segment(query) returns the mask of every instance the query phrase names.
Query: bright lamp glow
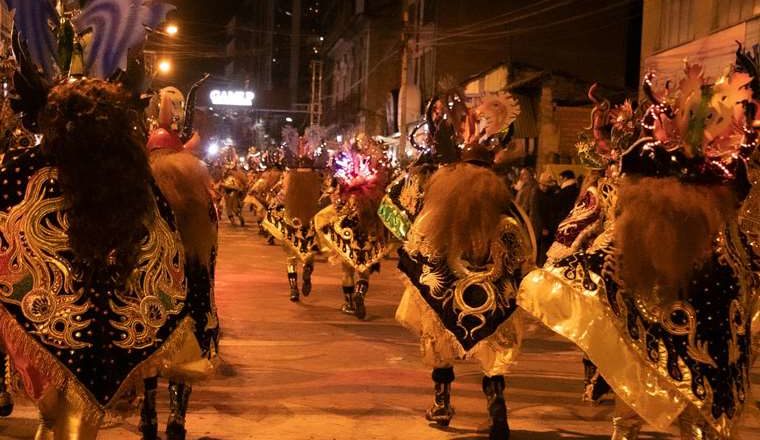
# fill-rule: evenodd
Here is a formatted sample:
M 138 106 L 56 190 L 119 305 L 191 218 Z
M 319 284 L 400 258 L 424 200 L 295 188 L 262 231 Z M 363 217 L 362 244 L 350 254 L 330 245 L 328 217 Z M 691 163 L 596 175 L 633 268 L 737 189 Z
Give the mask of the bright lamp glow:
M 214 142 L 209 145 L 207 149 L 207 153 L 211 156 L 215 156 L 219 151 L 219 147 L 218 143 Z
M 253 101 L 255 97 L 255 93 L 251 91 L 235 90 L 212 90 L 209 96 L 212 104 L 219 106 L 245 106 L 249 107 L 253 105 Z
M 170 60 L 165 59 L 160 61 L 158 65 L 158 69 L 161 73 L 166 74 L 172 71 L 172 64 Z
M 177 34 L 179 30 L 178 26 L 175 24 L 170 24 L 166 26 L 165 31 L 168 35 L 173 36 Z

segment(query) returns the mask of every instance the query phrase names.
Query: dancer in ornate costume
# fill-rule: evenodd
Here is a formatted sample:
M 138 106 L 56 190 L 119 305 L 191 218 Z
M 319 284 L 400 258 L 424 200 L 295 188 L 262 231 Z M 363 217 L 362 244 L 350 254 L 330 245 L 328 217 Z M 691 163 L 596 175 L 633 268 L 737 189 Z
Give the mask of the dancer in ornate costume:
M 595 97 L 596 84 L 589 91 L 589 98 L 595 104 L 591 114 L 591 125 L 579 136 L 579 140 L 576 144 L 579 160 L 590 171 L 584 182 L 584 190 L 568 217 L 560 223 L 553 243 L 547 253 L 547 267 L 559 260 L 592 247 L 596 240 L 604 240 L 603 234 L 612 231 L 617 194 L 617 178 L 616 163 L 623 151 L 627 150 L 636 138 L 637 131 L 636 118 L 642 116 L 635 114 L 631 103 L 627 100 L 624 104 L 611 108 L 609 101 Z M 593 363 L 584 355 L 584 387 L 583 401 L 596 404 L 611 392 L 610 388 Z
M 383 195 L 383 191 L 388 182 L 389 171 L 386 167 L 382 145 L 364 134 L 357 136 L 350 145 L 333 158 L 333 178 L 337 186 L 331 205 L 323 209 L 315 218 L 315 226 L 321 242 L 336 256 L 342 266 L 343 272 L 342 286 L 345 302 L 341 310 L 362 320 L 366 317 L 365 298 L 369 288 L 370 274 L 377 269 L 386 251 L 385 231 L 378 215 L 378 208 Z
M 155 187 L 150 187 L 150 170 L 139 135 L 133 128 L 139 126 L 127 95 L 117 87 L 95 79 L 55 87 L 39 121 L 45 137 L 42 148 L 31 148 L 5 162 L 1 172 L 7 180 L 21 183 L 6 191 L 0 230 L 6 245 L 0 276 L 9 293 L 2 300 L 0 338 L 24 382 L 26 393 L 37 403 L 43 418 L 36 438 L 94 438 L 104 413 L 143 379 L 162 369 L 170 377 L 176 364 L 200 358 L 200 349 L 186 305 L 183 253 L 170 208 Z
M 284 129 L 283 137 L 293 155 L 293 166 L 284 172 L 282 189 L 269 208 L 262 225 L 284 248 L 288 256 L 287 265 L 287 272 L 291 301 L 298 302 L 301 294 L 308 296 L 312 291 L 311 277 L 314 266 L 314 257 L 317 250 L 316 237 L 313 220 L 314 216 L 319 210 L 322 182 L 322 173 L 316 168 L 318 164 L 315 159 L 318 147 L 297 136 L 287 136 Z M 302 284 L 300 290 L 298 283 L 298 264 L 302 264 Z
M 245 226 L 245 221 L 243 215 L 243 202 L 245 198 L 247 190 L 247 176 L 241 168 L 234 146 L 227 146 L 223 151 L 223 174 L 219 185 L 223 198 L 224 211 L 231 224 L 235 225 L 236 218 L 241 226 Z
M 167 199 L 174 213 L 185 252 L 185 273 L 187 280 L 187 307 L 195 325 L 195 332 L 205 361 L 195 364 L 190 372 L 192 377 L 205 377 L 212 371 L 217 355 L 219 329 L 213 292 L 217 241 L 218 218 L 212 195 L 212 181 L 205 164 L 192 153 L 199 143 L 199 136 L 192 131 L 193 113 L 195 106 L 195 94 L 208 75 L 193 86 L 188 96 L 184 119 L 179 120 L 182 127 L 178 134 L 171 130 L 169 122 L 179 109 L 175 109 L 171 101 L 163 97 L 159 117 L 159 126 L 151 135 L 148 141 L 148 148 L 152 172 L 158 186 Z M 185 381 L 174 380 L 169 382 L 170 414 L 166 431 L 169 439 L 185 439 L 185 419 L 192 387 Z M 145 380 L 145 394 L 141 414 L 140 430 L 145 440 L 157 439 L 158 426 L 156 408 L 157 376 Z
M 158 2 L 122 11 L 130 17 L 111 16 L 136 25 L 123 29 L 130 37 L 108 47 L 109 58 L 93 49 L 85 62 L 80 48 L 69 55 L 70 67 L 48 65 L 52 54 L 38 53 L 34 60 L 26 50 L 22 37 L 44 40 L 49 23 L 59 23 L 80 35 L 92 29 L 93 7 L 81 10 L 72 26 L 68 17 L 60 21 L 47 1 L 9 1 L 17 16 L 13 50 L 20 65 L 13 81 L 18 98 L 14 108 L 23 115 L 25 127 L 41 136 L 42 143 L 5 156 L 0 173 L 15 184 L 6 188 L 0 221 L 5 265 L 0 264 L 0 281 L 7 289 L 0 310 L 0 338 L 22 380 L 26 393 L 38 405 L 42 417 L 36 438 L 94 439 L 106 412 L 132 396 L 144 379 L 161 375 L 176 381 L 189 379 L 204 358 L 194 319 L 196 299 L 188 295 L 183 248 L 172 211 L 153 180 L 144 147 L 144 124 L 139 89 L 145 74 L 138 59 L 125 56 L 131 42 L 144 40 L 145 27 L 155 27 L 170 8 Z M 93 77 L 112 77 L 126 88 L 100 80 L 77 80 L 84 71 Z M 59 71 L 69 71 L 71 76 L 48 92 Z M 108 37 L 107 26 L 92 33 L 92 42 Z M 37 52 L 50 47 L 35 45 Z
M 484 376 L 482 382 L 490 418 L 490 439 L 508 439 L 510 434 L 507 418 L 507 409 L 503 394 L 505 387 L 504 376 L 518 353 L 522 337 L 520 318 L 516 311 L 515 296 L 519 279 L 534 266 L 534 244 L 530 223 L 513 202 L 507 185 L 492 169 L 494 150 L 508 144 L 508 137 L 492 135 L 508 131 L 516 113 L 515 102 L 507 96 L 486 99 L 479 109 L 483 129 L 478 143 L 470 144 L 463 149 L 461 162 L 439 168 L 427 184 L 422 209 L 410 229 L 407 242 L 400 251 L 399 269 L 408 277 L 407 286 L 395 317 L 401 324 L 419 335 L 424 363 L 433 369 L 432 377 L 435 384 L 435 401 L 425 417 L 442 426 L 447 426 L 454 415 L 450 402 L 451 385 L 454 379 L 453 360 L 458 359 L 473 359 L 479 362 Z M 494 119 L 493 104 L 501 108 Z
M 521 286 L 517 303 L 552 329 L 576 343 L 596 365 L 617 396 L 613 440 L 635 440 L 644 421 L 662 430 L 678 420 L 682 439 L 736 439 L 737 424 L 749 393 L 749 378 L 752 305 L 755 301 L 757 258 L 737 224 L 738 207 L 749 191 L 745 160 L 756 147 L 758 131 L 751 129 L 755 114 L 747 73 L 732 72 L 711 84 L 705 81 L 699 66 L 687 65 L 684 79 L 662 99 L 652 91 L 654 74 L 645 75 L 644 91 L 651 102 L 640 122 L 641 136 L 623 155 L 616 217 L 611 229 L 592 245 L 528 275 Z M 749 63 L 753 76 L 758 72 Z
M 262 223 L 266 215 L 268 207 L 281 188 L 283 172 L 282 167 L 282 157 L 278 150 L 263 152 L 260 165 L 265 167 L 251 187 L 249 194 L 246 198 L 246 203 L 250 204 L 255 213 L 261 234 L 267 235 L 266 230 L 262 227 Z
M 405 241 L 410 228 L 420 211 L 426 182 L 439 166 L 458 161 L 460 152 L 459 147 L 470 135 L 474 130 L 462 92 L 456 88 L 451 88 L 432 99 L 427 104 L 424 120 L 414 130 L 409 139 L 411 143 L 420 154 L 408 170 L 388 185 L 385 195 L 380 204 L 378 215 L 388 230 L 399 240 Z M 417 141 L 417 132 L 426 127 L 425 141 L 421 144 Z

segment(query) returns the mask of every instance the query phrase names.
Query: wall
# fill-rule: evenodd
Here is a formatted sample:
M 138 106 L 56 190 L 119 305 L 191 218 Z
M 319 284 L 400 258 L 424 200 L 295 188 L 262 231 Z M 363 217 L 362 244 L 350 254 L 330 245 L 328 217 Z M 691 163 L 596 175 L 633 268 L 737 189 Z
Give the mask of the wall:
M 740 0 L 680 0 L 679 6 L 685 10 L 677 16 L 669 13 L 667 9 L 670 0 L 644 0 L 641 53 L 641 74 L 648 70 L 656 70 L 661 79 L 678 77 L 681 73 L 684 58 L 690 62 L 702 64 L 708 77 L 717 77 L 735 60 L 736 40 L 748 46 L 760 43 L 760 1 Z M 724 20 L 719 20 L 716 14 L 726 14 L 732 2 L 754 3 L 754 18 L 736 23 L 730 23 L 726 26 L 719 26 Z M 683 25 L 689 25 L 690 38 L 678 44 L 664 44 L 663 40 L 668 40 L 664 34 L 676 19 Z

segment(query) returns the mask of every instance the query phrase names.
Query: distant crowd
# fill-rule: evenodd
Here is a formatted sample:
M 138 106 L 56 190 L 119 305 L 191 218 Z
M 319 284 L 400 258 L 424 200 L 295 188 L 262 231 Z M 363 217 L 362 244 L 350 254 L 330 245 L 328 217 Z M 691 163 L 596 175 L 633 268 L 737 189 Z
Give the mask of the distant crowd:
M 543 265 L 546 259 L 546 253 L 553 242 L 560 222 L 568 216 L 581 192 L 582 177 L 577 177 L 572 170 L 565 170 L 559 173 L 558 178 L 546 170 L 537 178 L 533 169 L 527 168 L 522 168 L 516 181 L 512 186 L 516 203 L 520 206 L 529 217 L 535 233 L 538 250 L 538 266 Z

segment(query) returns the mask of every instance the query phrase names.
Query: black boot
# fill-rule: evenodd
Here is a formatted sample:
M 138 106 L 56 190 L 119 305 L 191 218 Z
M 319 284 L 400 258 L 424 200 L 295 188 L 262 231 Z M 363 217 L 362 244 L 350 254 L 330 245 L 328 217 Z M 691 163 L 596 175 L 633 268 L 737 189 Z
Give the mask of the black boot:
M 9 357 L 4 355 L 0 351 L 0 417 L 7 417 L 11 415 L 14 407 L 14 402 L 10 390 L 11 374 L 10 361 Z
M 343 286 L 343 291 L 345 303 L 341 308 L 341 311 L 346 314 L 353 315 L 356 313 L 354 306 L 353 299 L 354 286 Z
M 368 280 L 359 280 L 356 284 L 355 289 L 353 295 L 353 302 L 355 310 L 355 315 L 358 319 L 363 320 L 366 316 L 366 310 L 364 302 L 366 294 L 368 290 Z
M 192 390 L 191 386 L 180 383 L 169 382 L 170 413 L 166 428 L 167 440 L 185 440 L 186 434 L 185 423 L 185 419 L 188 408 L 190 395 Z
M 308 297 L 311 292 L 312 288 L 311 276 L 314 268 L 313 263 L 304 264 L 302 276 L 303 276 L 302 293 L 304 297 Z
M 140 415 L 139 429 L 142 435 L 142 440 L 157 440 L 158 438 L 157 434 L 158 428 L 156 405 L 156 399 L 158 379 L 157 377 L 144 379 L 144 401 L 143 399 Z
M 268 235 L 267 239 L 266 241 L 269 246 L 275 245 L 275 240 L 274 236 L 270 235 Z
M 488 411 L 491 425 L 490 427 L 489 440 L 508 440 L 510 436 L 510 432 L 508 424 L 506 403 L 503 394 L 505 387 L 504 376 L 494 376 L 492 377 L 484 376 L 482 384 L 484 393 L 487 397 Z
M 450 404 L 451 383 L 454 381 L 454 371 L 452 366 L 448 368 L 437 368 L 433 370 L 432 377 L 435 384 L 435 398 L 433 406 L 427 410 L 426 415 L 427 420 L 435 423 L 440 426 L 445 427 L 449 426 L 451 420 L 456 412 Z
M 584 357 L 583 361 L 584 369 L 584 381 L 585 387 L 583 397 L 583 401 L 595 405 L 599 404 L 602 398 L 606 395 L 611 392 L 611 388 L 600 374 L 595 364 L 594 364 L 588 359 Z
M 298 278 L 297 271 L 295 264 L 288 264 L 288 279 L 290 291 L 290 301 L 294 302 L 298 302 L 299 300 Z

